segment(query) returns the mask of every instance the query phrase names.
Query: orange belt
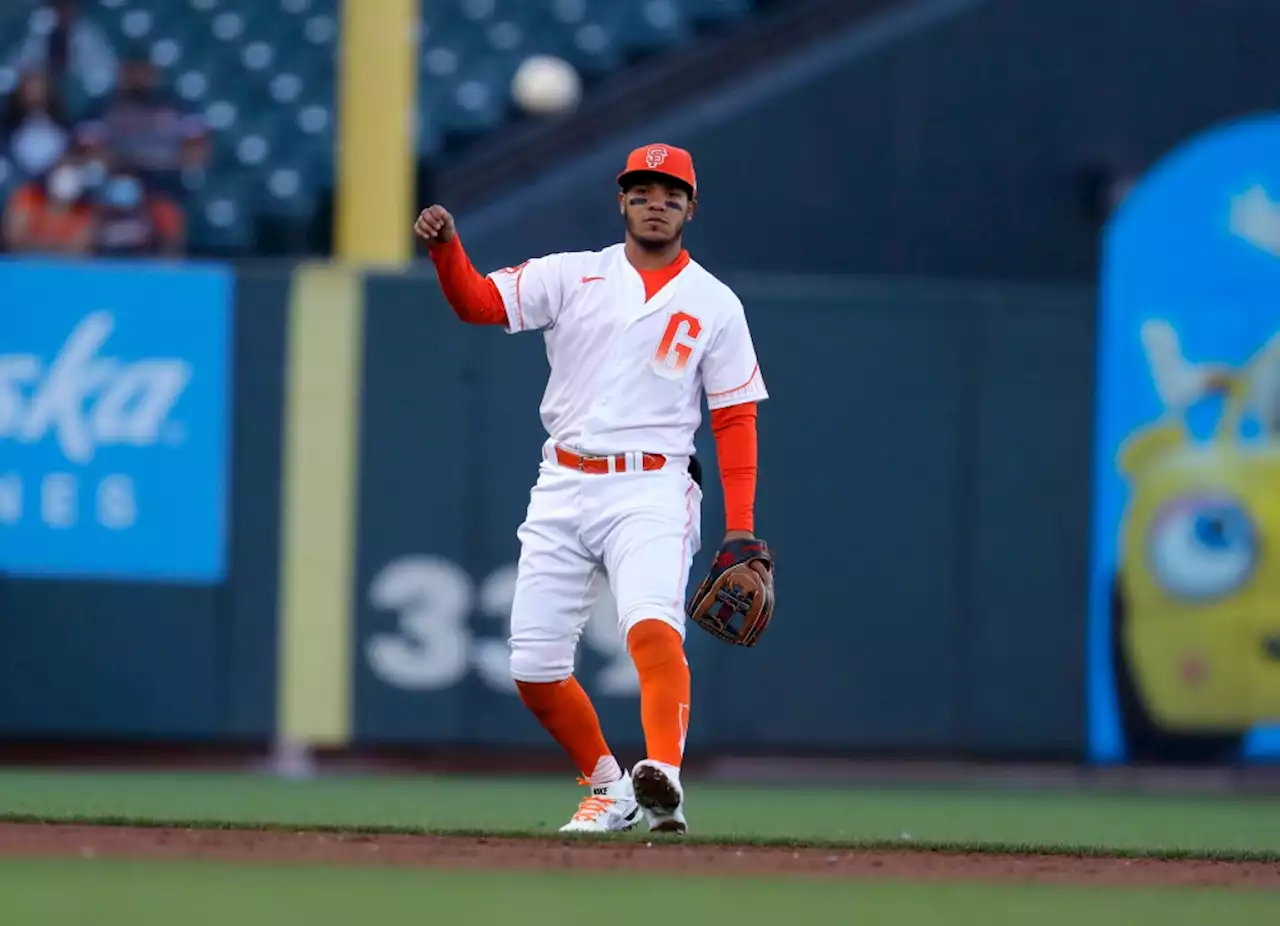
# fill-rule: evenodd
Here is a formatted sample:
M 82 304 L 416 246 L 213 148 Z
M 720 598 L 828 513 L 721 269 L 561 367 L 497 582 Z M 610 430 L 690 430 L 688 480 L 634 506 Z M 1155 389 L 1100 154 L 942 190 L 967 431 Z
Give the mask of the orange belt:
M 556 461 L 562 466 L 590 474 L 627 473 L 627 457 L 634 454 L 600 455 L 581 455 L 558 445 L 555 448 Z M 666 458 L 661 454 L 642 453 L 641 457 L 642 471 L 652 471 L 661 469 L 665 466 Z

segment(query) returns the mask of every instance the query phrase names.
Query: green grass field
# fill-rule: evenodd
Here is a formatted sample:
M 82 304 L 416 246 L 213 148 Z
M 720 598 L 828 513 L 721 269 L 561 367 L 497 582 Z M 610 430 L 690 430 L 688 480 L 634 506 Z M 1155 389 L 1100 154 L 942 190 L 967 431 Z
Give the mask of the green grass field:
M 4 922 L 32 926 L 277 926 L 350 926 L 354 923 L 554 926 L 565 923 L 599 922 L 617 926 L 660 923 L 732 924 L 785 926 L 802 918 L 805 923 L 985 926 L 1238 926 L 1277 923 L 1280 901 L 1275 895 L 1175 888 L 1157 890 L 883 883 L 869 884 L 819 880 L 690 878 L 607 874 L 443 872 L 393 870 L 231 866 L 222 864 L 89 862 L 43 863 L 13 862 L 0 866 L 0 892 Z
M 1061 850 L 1100 848 L 1113 851 L 1280 854 L 1280 799 L 1145 796 L 957 789 L 803 789 L 704 786 L 689 784 L 689 813 L 695 836 L 718 840 L 868 843 L 913 841 L 978 847 L 1027 846 Z M 198 774 L 144 774 L 0 772 L 0 814 L 48 819 L 109 819 L 212 824 L 381 827 L 436 831 L 548 832 L 566 821 L 581 793 L 570 778 L 331 777 L 293 782 L 266 776 Z
M 8 859 L 0 863 L 0 923 L 159 926 L 351 923 L 356 917 L 374 922 L 552 924 L 586 916 L 613 924 L 671 922 L 776 924 L 799 915 L 814 923 L 970 924 L 1161 924 L 1261 924 L 1280 921 L 1280 892 L 843 882 L 799 877 L 711 878 L 618 873 L 435 871 L 176 862 Z M 1280 859 L 1280 799 L 1192 798 L 944 789 L 827 790 L 712 786 L 689 784 L 690 820 L 699 839 L 854 844 L 930 844 L 995 851 L 1027 846 L 1044 850 L 1212 855 Z M 0 772 L 0 812 L 10 819 L 101 820 L 155 824 L 334 826 L 441 831 L 548 832 L 567 818 L 579 793 L 570 780 L 332 777 L 296 782 L 247 775 Z

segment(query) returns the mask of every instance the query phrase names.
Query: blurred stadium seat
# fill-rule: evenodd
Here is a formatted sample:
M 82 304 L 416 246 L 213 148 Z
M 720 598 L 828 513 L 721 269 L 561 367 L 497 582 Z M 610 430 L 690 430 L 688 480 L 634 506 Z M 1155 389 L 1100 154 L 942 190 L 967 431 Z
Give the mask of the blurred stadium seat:
M 83 9 L 122 52 L 146 54 L 160 70 L 170 90 L 207 118 L 215 145 L 210 171 L 188 178 L 192 198 L 192 245 L 198 250 L 252 247 L 254 219 L 264 209 L 299 215 L 307 212 L 314 193 L 332 184 L 337 49 L 341 0 L 83 0 Z M 575 64 L 588 82 L 692 39 L 702 30 L 751 14 L 754 0 L 422 0 L 422 27 L 419 57 L 418 153 L 430 160 L 515 118 L 509 98 L 510 78 L 523 58 L 536 53 L 558 54 Z M 0 61 L 9 60 L 27 33 L 45 28 L 38 2 L 0 2 L 0 36 L 6 36 Z M 80 86 L 66 88 L 72 109 L 85 109 L 110 91 L 109 75 L 88 75 Z M 0 92 L 6 92 L 16 76 L 0 67 Z M 0 164 L 0 192 L 10 173 Z

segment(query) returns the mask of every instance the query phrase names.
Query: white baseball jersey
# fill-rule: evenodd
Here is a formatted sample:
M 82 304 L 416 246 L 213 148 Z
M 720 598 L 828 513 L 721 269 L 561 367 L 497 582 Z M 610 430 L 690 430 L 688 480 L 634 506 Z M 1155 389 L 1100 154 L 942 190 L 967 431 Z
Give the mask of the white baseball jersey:
M 501 291 L 508 318 L 507 331 L 543 331 L 551 372 L 541 405 L 541 418 L 551 440 L 584 453 L 607 454 L 637 451 L 678 456 L 692 454 L 704 391 L 710 409 L 764 400 L 767 395 L 741 302 L 729 288 L 693 260 L 647 302 L 643 280 L 618 244 L 600 251 L 553 254 L 489 274 Z

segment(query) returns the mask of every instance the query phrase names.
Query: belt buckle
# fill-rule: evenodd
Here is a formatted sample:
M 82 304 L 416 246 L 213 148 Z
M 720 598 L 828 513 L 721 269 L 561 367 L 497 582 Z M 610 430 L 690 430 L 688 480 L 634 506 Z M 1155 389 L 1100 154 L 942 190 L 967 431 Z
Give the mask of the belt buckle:
M 587 460 L 587 455 L 574 451 L 569 448 L 562 445 L 557 445 L 558 449 L 573 457 L 577 461 L 573 465 L 567 468 L 575 469 L 580 472 L 585 472 L 585 468 Z

